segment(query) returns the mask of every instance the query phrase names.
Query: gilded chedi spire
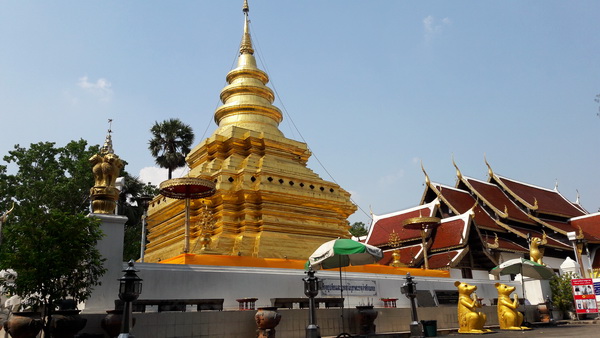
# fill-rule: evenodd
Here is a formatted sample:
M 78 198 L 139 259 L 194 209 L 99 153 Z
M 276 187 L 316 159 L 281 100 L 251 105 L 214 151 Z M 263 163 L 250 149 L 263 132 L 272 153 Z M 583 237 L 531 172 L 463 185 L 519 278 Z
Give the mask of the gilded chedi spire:
M 215 254 L 269 258 L 305 259 L 324 242 L 340 237 L 349 238 L 347 219 L 357 208 L 350 200 L 350 194 L 335 183 L 324 180 L 306 166 L 311 154 L 306 144 L 285 137 L 278 127 L 283 118 L 280 110 L 273 105 L 274 93 L 267 85 L 269 79 L 266 73 L 257 67 L 249 29 L 248 6 L 244 0 L 244 29 L 237 66 L 226 75 L 228 84 L 221 92 L 222 105 L 213 113 L 218 127 L 211 136 L 194 147 L 186 159 L 190 168 L 189 177 L 206 177 L 216 184 L 216 193 L 202 201 L 191 201 L 189 239 L 191 246 L 190 254 Z M 149 243 L 145 252 L 145 262 L 155 262 L 180 255 L 186 241 L 184 202 L 167 198 L 165 200 L 155 199 L 148 211 Z M 210 229 L 204 227 L 202 220 L 204 210 L 212 214 Z
M 247 2 L 244 2 L 244 30 L 239 52 L 237 67 L 228 73 L 226 79 L 229 84 L 221 91 L 220 98 L 223 103 L 214 113 L 214 118 L 219 127 L 214 134 L 226 134 L 229 127 L 235 126 L 276 135 L 283 136 L 278 127 L 283 118 L 281 111 L 272 104 L 275 98 L 272 90 L 266 86 L 269 80 L 268 75 L 257 67 L 249 29 L 248 8 Z

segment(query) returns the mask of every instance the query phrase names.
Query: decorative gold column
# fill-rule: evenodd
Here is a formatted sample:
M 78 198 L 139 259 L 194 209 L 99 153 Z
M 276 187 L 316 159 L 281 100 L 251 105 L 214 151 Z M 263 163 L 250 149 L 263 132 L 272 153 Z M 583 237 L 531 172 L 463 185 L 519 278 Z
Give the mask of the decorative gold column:
M 93 156 L 88 160 L 92 166 L 92 170 L 95 182 L 90 191 L 90 195 L 92 202 L 92 213 L 105 214 L 115 214 L 116 202 L 118 199 L 120 191 L 116 187 L 115 183 L 124 165 L 120 158 L 114 153 L 111 136 L 112 131 L 109 126 L 108 133 L 99 154 Z M 109 119 L 109 125 L 113 122 Z

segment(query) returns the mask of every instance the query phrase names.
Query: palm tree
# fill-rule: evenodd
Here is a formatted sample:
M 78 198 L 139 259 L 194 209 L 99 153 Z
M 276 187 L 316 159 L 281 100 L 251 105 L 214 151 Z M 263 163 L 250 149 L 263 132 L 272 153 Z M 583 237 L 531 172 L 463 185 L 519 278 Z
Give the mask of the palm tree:
M 149 149 L 153 157 L 155 157 L 155 161 L 158 166 L 168 169 L 168 179 L 172 179 L 172 171 L 178 168 L 186 165 L 185 157 L 189 152 L 194 139 L 194 134 L 192 128 L 179 120 L 179 119 L 173 118 L 160 123 L 156 122 L 150 131 L 153 137 L 149 142 Z

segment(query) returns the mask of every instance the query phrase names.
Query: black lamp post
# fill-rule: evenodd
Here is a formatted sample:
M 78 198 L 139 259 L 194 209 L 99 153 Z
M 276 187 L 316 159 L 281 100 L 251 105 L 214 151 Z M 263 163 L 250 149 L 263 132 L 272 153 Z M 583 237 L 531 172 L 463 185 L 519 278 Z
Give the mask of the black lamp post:
M 314 297 L 318 295 L 319 287 L 319 279 L 315 275 L 315 271 L 310 268 L 310 270 L 306 272 L 308 275 L 308 277 L 303 278 L 304 286 L 304 292 L 307 297 L 309 297 L 309 324 L 306 329 L 306 338 L 320 338 L 319 328 L 316 323 L 315 310 L 315 304 Z
M 129 260 L 127 268 L 122 272 L 125 272 L 124 276 L 119 279 L 120 284 L 119 289 L 119 298 L 124 302 L 123 317 L 122 328 L 118 338 L 134 338 L 134 336 L 130 334 L 130 329 L 132 325 L 132 305 L 133 301 L 137 300 L 142 291 L 142 279 L 137 276 L 136 272 L 139 272 L 134 267 L 134 260 Z
M 416 307 L 415 299 L 417 295 L 416 285 L 417 283 L 413 281 L 413 277 L 408 272 L 406 275 L 406 281 L 401 288 L 401 292 L 410 300 L 411 306 L 411 313 L 412 321 L 410 327 L 411 338 L 415 337 L 425 337 L 424 334 L 423 327 L 418 320 L 417 308 Z
M 138 206 L 142 207 L 144 212 L 142 216 L 142 227 L 141 234 L 140 257 L 140 262 L 144 263 L 144 257 L 146 242 L 146 222 L 147 214 L 149 203 L 152 199 L 152 197 L 148 195 L 142 195 L 136 199 Z

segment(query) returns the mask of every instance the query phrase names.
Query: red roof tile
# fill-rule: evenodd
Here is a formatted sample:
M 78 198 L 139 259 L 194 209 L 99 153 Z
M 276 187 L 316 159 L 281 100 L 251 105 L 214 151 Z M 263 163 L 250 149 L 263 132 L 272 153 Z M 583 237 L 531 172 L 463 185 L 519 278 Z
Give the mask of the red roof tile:
M 438 269 L 447 267 L 451 267 L 458 263 L 463 256 L 468 252 L 468 248 L 461 249 L 455 250 L 438 253 L 428 256 L 429 269 Z
M 511 252 L 529 253 L 529 249 L 518 244 L 513 241 L 508 240 L 503 238 L 498 238 L 498 242 L 499 246 L 496 250 Z M 495 237 L 490 237 L 488 236 L 484 238 L 484 242 L 491 244 L 495 244 Z
M 553 227 L 563 231 L 568 232 L 576 231 L 579 230 L 571 225 L 571 224 L 563 222 L 555 221 L 551 220 L 541 219 L 543 222 Z
M 557 191 L 531 185 L 520 182 L 496 175 L 493 176 L 500 184 L 505 186 L 508 190 L 508 192 L 516 198 L 520 198 L 522 199 L 531 205 L 534 205 L 537 199 L 538 208 L 537 211 L 543 214 L 548 214 L 569 217 L 577 217 L 585 214 L 580 207 L 575 206 L 572 202 L 568 201 L 564 196 Z
M 555 239 L 549 236 L 547 236 L 547 242 L 546 246 L 548 246 L 563 249 L 570 249 L 571 247 L 570 245 L 566 244 Z M 518 227 L 514 227 L 515 229 L 516 230 L 525 234 L 529 233 L 531 238 L 535 237 L 542 238 L 543 236 L 543 232 L 541 231 L 537 231 Z M 559 236 L 564 237 L 563 235 L 559 235 Z
M 467 244 L 470 221 L 470 212 L 453 217 L 443 219 L 437 229 L 435 235 L 433 242 L 429 250 L 433 252 L 445 250 L 464 246 Z
M 501 212 L 505 211 L 505 205 L 508 212 L 508 218 L 522 223 L 534 225 L 536 223 L 532 220 L 506 196 L 498 186 L 485 182 L 471 178 L 463 177 L 463 180 L 467 182 L 473 189 L 473 192 L 485 200 L 490 204 Z
M 420 261 L 422 257 L 422 245 L 413 245 L 411 246 L 402 247 L 398 248 L 400 255 L 400 261 L 407 266 L 414 266 L 414 263 Z M 392 254 L 394 250 L 389 250 L 384 251 L 384 257 L 378 262 L 379 264 L 388 265 L 392 262 Z
M 579 227 L 581 228 L 585 237 L 588 241 L 592 241 L 596 242 L 600 241 L 600 213 L 596 213 L 570 219 L 570 223 L 576 230 L 578 234 L 579 232 Z M 597 253 L 596 256 L 600 256 Z
M 460 213 L 465 213 L 475 205 L 475 199 L 466 191 L 434 183 L 433 184 L 447 202 Z M 499 232 L 506 232 L 506 230 L 498 225 L 484 209 L 478 204 L 474 209 L 474 222 L 478 227 Z
M 426 217 L 433 217 L 437 209 L 437 200 L 433 201 L 433 202 L 413 208 L 404 210 L 397 212 L 379 216 L 375 215 L 373 217 L 373 223 L 366 241 L 368 244 L 376 246 L 383 246 L 388 243 L 390 235 L 393 231 L 399 235 L 400 242 L 404 242 L 408 241 L 421 239 L 420 230 L 416 230 L 406 229 L 402 227 L 402 221 L 409 218 L 421 216 Z M 431 231 L 428 232 L 430 235 Z

